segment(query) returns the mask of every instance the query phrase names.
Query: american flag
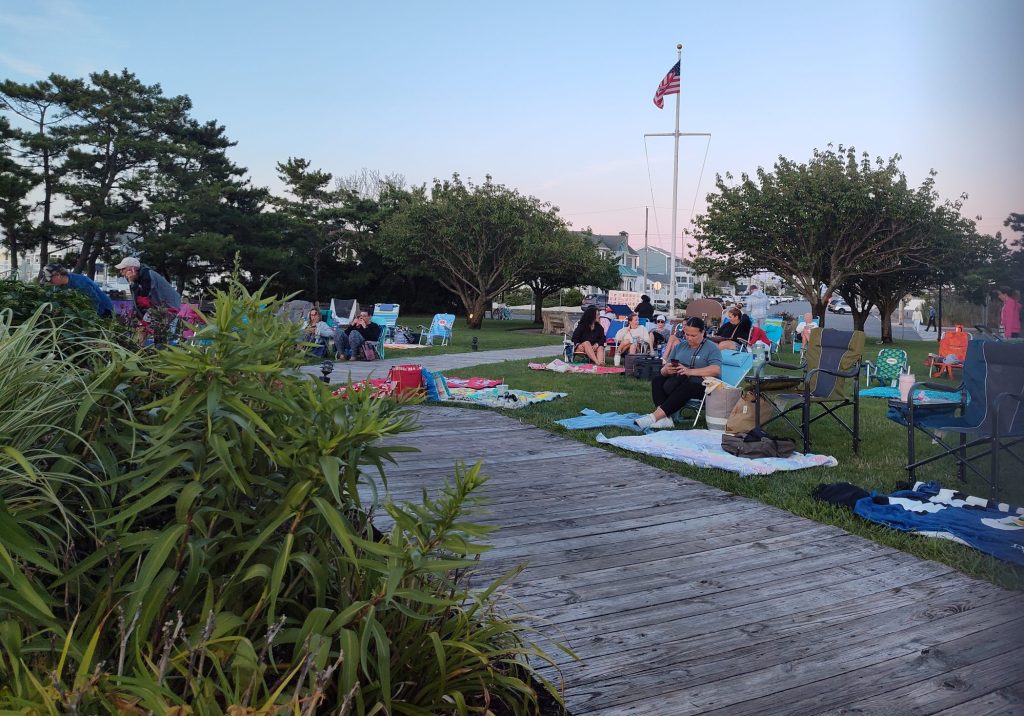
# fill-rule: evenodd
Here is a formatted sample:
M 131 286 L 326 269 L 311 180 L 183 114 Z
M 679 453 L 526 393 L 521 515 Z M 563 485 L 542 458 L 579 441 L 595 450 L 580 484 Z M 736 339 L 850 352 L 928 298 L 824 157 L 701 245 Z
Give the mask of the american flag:
M 676 94 L 680 93 L 680 63 L 678 60 L 664 78 L 659 85 L 653 99 L 654 103 L 659 109 L 663 109 L 663 98 L 665 95 Z

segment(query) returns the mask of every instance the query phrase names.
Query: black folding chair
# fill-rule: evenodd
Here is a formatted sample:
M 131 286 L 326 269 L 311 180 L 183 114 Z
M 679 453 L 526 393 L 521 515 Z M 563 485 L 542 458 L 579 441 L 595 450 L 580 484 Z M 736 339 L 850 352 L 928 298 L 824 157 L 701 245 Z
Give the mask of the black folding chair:
M 765 365 L 803 373 L 800 378 L 771 376 L 763 377 L 760 370 L 756 371 L 753 380 L 756 399 L 755 419 L 761 427 L 782 418 L 802 436 L 804 453 L 810 452 L 810 425 L 827 416 L 837 421 L 852 437 L 853 453 L 859 453 L 859 382 L 865 338 L 863 331 L 843 331 L 814 328 L 802 353 L 803 361 L 799 366 L 772 360 Z M 778 412 L 762 423 L 760 417 L 760 399 L 763 395 Z M 852 420 L 848 424 L 837 411 L 852 406 Z M 788 415 L 798 409 L 801 415 L 799 425 Z M 845 392 L 848 379 L 852 388 L 850 397 Z M 796 391 L 789 392 L 798 379 Z
M 948 384 L 924 382 L 915 383 L 906 401 L 890 401 L 890 419 L 906 424 L 908 429 L 908 476 L 911 482 L 916 481 L 916 468 L 947 457 L 956 459 L 958 480 L 965 481 L 967 469 L 989 484 L 990 496 L 997 499 L 999 495 L 1000 455 L 1004 451 L 1024 466 L 1024 457 L 1015 453 L 1013 446 L 1024 442 L 1024 344 L 990 340 L 974 340 L 969 343 L 963 367 L 963 382 L 956 388 L 961 394 L 960 402 L 945 406 L 914 404 L 913 394 L 918 388 L 950 390 Z M 939 453 L 918 460 L 915 437 L 919 430 L 942 449 Z M 982 465 L 988 456 L 991 475 L 985 476 Z M 944 433 L 954 433 L 958 439 L 952 443 Z M 972 447 L 983 449 L 972 452 Z

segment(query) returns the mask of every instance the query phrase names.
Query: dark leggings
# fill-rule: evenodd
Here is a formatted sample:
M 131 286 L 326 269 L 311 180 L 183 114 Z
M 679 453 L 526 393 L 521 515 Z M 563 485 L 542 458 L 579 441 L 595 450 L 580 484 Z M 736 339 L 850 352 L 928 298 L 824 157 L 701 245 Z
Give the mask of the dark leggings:
M 652 380 L 652 398 L 656 407 L 660 407 L 667 416 L 671 416 L 679 410 L 691 399 L 700 399 L 706 390 L 700 380 L 691 380 L 686 376 L 675 375 L 666 377 L 659 374 Z

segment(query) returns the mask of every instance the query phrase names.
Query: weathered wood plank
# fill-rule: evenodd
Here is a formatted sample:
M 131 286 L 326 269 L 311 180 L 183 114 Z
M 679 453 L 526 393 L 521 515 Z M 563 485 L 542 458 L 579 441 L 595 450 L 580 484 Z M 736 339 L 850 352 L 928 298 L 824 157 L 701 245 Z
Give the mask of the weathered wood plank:
M 849 712 L 852 705 L 866 713 L 969 713 L 967 705 L 977 705 L 979 714 L 1016 707 L 1022 682 L 1011 655 L 1018 652 L 1024 617 L 1022 597 L 928 562 L 761 504 L 739 498 L 604 449 L 587 446 L 519 423 L 513 416 L 455 408 L 419 409 L 421 432 L 398 437 L 394 443 L 419 447 L 422 453 L 398 455 L 399 467 L 388 472 L 391 499 L 418 499 L 422 487 L 436 492 L 457 461 L 481 461 L 490 480 L 482 490 L 488 512 L 475 521 L 497 525 L 490 550 L 471 578 L 476 585 L 524 562 L 527 569 L 505 589 L 539 622 L 541 644 L 565 640 L 584 660 L 576 662 L 549 648 L 567 682 L 567 703 L 573 714 L 731 714 Z M 553 668 L 538 664 L 545 676 L 559 678 Z

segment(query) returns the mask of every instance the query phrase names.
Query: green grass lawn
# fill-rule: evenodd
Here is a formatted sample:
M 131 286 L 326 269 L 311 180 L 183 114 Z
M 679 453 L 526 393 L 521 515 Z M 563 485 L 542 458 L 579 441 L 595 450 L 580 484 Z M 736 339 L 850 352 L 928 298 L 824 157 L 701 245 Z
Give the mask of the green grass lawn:
M 471 351 L 472 338 L 477 337 L 479 351 L 497 350 L 561 344 L 562 336 L 542 335 L 539 331 L 540 326 L 529 321 L 521 320 L 502 321 L 485 319 L 480 330 L 471 330 L 466 326 L 465 317 L 457 317 L 453 330 L 451 344 L 443 347 L 438 345 L 401 353 L 410 356 L 425 356 L 467 352 Z M 398 324 L 415 332 L 419 331 L 421 325 L 428 327 L 433 316 L 411 315 L 399 317 Z M 392 351 L 387 357 L 394 357 L 400 351 Z
M 861 399 L 861 455 L 853 455 L 850 435 L 828 417 L 812 425 L 813 451 L 835 456 L 840 464 L 833 468 L 815 468 L 760 477 L 741 477 L 729 472 L 697 468 L 666 460 L 640 455 L 597 443 L 594 439 L 599 430 L 565 430 L 554 421 L 577 415 L 583 407 L 600 411 L 643 412 L 651 411 L 650 384 L 620 375 L 568 375 L 527 369 L 525 361 L 509 362 L 485 365 L 457 371 L 460 378 L 473 376 L 499 378 L 512 387 L 527 390 L 553 390 L 569 393 L 568 397 L 514 411 L 516 417 L 557 434 L 606 449 L 709 484 L 729 492 L 749 497 L 928 559 L 940 561 L 962 571 L 1011 589 L 1024 589 L 1024 570 L 949 541 L 911 535 L 862 520 L 850 512 L 816 501 L 809 494 L 820 483 L 849 482 L 884 494 L 893 491 L 897 481 L 906 479 L 906 428 L 886 419 L 886 401 L 875 398 Z M 918 479 L 937 479 L 944 485 L 977 495 L 988 495 L 988 487 L 977 478 L 958 485 L 951 461 L 947 459 L 918 470 Z M 1017 505 L 1024 503 L 1024 482 L 1019 478 L 1020 466 L 1008 465 L 1002 480 L 1003 499 Z M 911 370 L 921 379 L 928 377 L 923 362 L 929 350 L 934 350 L 935 342 L 899 342 L 895 344 L 909 353 Z M 798 437 L 782 420 L 770 425 L 772 433 Z M 867 359 L 874 359 L 880 346 L 870 342 L 865 351 Z M 778 359 L 788 361 L 795 358 L 786 346 Z M 611 427 L 602 429 L 609 436 L 628 433 Z M 918 448 L 934 449 L 924 441 L 918 440 Z M 469 331 L 456 332 L 456 337 L 464 340 Z M 953 387 L 956 383 L 948 380 L 938 380 Z M 851 408 L 843 411 L 850 420 Z

